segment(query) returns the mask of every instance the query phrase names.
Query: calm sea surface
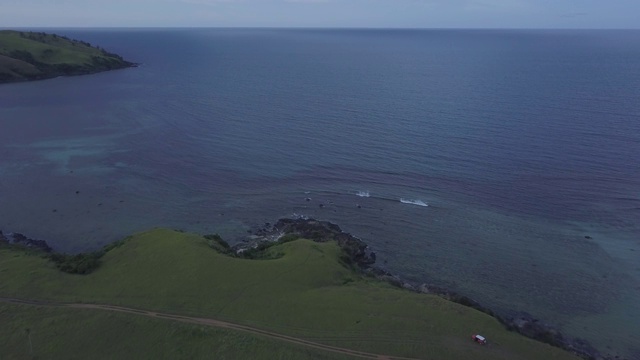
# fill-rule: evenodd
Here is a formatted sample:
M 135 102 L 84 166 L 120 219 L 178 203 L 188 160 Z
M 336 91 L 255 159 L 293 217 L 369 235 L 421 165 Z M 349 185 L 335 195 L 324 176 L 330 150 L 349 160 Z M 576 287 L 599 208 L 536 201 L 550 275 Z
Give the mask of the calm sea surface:
M 181 30 L 102 30 L 54 29 L 57 33 L 95 43 L 139 63 L 142 67 L 95 75 L 0 86 L 0 229 L 45 239 L 62 252 L 93 249 L 136 231 L 162 226 L 204 233 L 218 232 L 231 241 L 239 241 L 252 229 L 281 217 L 306 216 L 332 221 L 367 242 L 378 255 L 380 265 L 411 280 L 450 287 L 504 313 L 521 310 L 557 325 L 570 335 L 586 338 L 603 352 L 640 360 L 640 181 L 640 31 L 510 31 L 252 30 L 197 29 Z

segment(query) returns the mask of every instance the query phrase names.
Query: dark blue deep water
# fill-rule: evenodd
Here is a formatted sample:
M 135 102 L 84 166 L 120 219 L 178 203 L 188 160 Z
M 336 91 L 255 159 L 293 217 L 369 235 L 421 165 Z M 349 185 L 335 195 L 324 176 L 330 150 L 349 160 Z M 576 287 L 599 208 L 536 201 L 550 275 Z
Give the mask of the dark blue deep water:
M 241 240 L 250 229 L 286 216 L 307 216 L 333 221 L 370 244 L 382 266 L 410 280 L 437 284 L 461 292 L 501 312 L 523 310 L 558 326 L 569 335 L 586 338 L 603 352 L 640 360 L 640 185 L 640 31 L 239 30 L 211 29 L 167 30 L 53 30 L 58 33 L 94 43 L 141 63 L 142 67 L 95 75 L 0 86 L 0 228 L 47 240 L 61 251 L 90 250 L 134 232 L 161 225 L 203 233 L 218 232 L 232 242 Z

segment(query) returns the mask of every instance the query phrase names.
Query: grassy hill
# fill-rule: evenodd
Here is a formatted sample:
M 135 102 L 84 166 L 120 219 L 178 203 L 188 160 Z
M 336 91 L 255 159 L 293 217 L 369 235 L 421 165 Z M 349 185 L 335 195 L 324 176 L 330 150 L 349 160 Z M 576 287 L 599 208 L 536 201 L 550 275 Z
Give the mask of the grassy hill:
M 92 46 L 88 43 L 71 39 L 53 34 L 48 34 L 40 32 L 24 32 L 5 30 L 0 32 L 0 83 L 42 79 L 60 76 L 81 75 L 134 66 L 118 55 L 110 53 L 103 49 Z
M 485 314 L 435 296 L 414 293 L 393 287 L 386 283 L 359 275 L 341 262 L 341 250 L 334 242 L 316 243 L 306 240 L 297 240 L 268 248 L 268 260 L 252 260 L 230 257 L 215 250 L 201 236 L 160 229 L 136 235 L 104 256 L 100 268 L 88 275 L 74 275 L 61 272 L 48 260 L 40 256 L 13 249 L 0 249 L 0 297 L 51 301 L 55 302 L 109 304 L 144 310 L 221 320 L 337 347 L 399 357 L 436 359 L 578 359 L 567 352 L 507 331 L 497 320 Z M 344 355 L 232 329 L 218 329 L 196 324 L 177 323 L 170 319 L 153 319 L 135 314 L 112 313 L 97 309 L 56 308 L 0 302 L 0 334 L 5 348 L 0 351 L 12 358 L 291 358 L 351 358 Z M 471 341 L 471 335 L 478 331 L 490 340 L 489 346 L 481 346 Z

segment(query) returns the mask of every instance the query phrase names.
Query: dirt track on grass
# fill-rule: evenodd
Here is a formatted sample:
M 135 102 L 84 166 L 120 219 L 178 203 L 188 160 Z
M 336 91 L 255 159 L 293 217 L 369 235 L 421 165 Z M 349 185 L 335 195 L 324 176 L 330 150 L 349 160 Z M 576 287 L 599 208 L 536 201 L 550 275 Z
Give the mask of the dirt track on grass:
M 366 359 L 389 360 L 418 360 L 420 359 L 370 353 L 366 352 L 333 346 L 315 342 L 249 326 L 208 318 L 192 317 L 158 312 L 110 305 L 94 304 L 68 303 L 58 303 L 32 300 L 8 298 L 0 298 L 0 302 L 25 305 L 40 306 L 63 308 L 88 309 L 117 312 L 187 323 L 240 331 L 270 338 L 310 348 Z

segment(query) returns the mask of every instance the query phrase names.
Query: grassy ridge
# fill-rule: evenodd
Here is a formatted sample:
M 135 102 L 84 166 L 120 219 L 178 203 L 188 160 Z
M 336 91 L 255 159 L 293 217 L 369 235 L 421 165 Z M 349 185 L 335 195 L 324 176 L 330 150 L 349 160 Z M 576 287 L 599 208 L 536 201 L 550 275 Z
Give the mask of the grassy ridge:
M 123 245 L 108 252 L 102 259 L 103 263 L 95 272 L 85 276 L 66 274 L 58 271 L 52 263 L 43 258 L 0 248 L 0 296 L 70 302 L 90 302 L 110 304 L 232 321 L 337 346 L 377 353 L 411 357 L 445 359 L 576 359 L 566 352 L 507 331 L 494 318 L 469 308 L 432 296 L 403 291 L 381 282 L 361 277 L 340 263 L 341 251 L 335 243 L 316 243 L 305 240 L 298 240 L 272 247 L 268 251 L 283 255 L 273 260 L 247 260 L 225 256 L 212 249 L 201 236 L 159 229 L 136 235 Z M 470 341 L 470 335 L 479 331 L 492 342 L 491 346 L 482 347 Z
M 5 30 L 0 32 L 0 83 L 7 82 L 43 79 L 58 76 L 87 74 L 132 66 L 132 63 L 126 61 L 119 56 L 85 42 L 70 39 L 53 34 Z

